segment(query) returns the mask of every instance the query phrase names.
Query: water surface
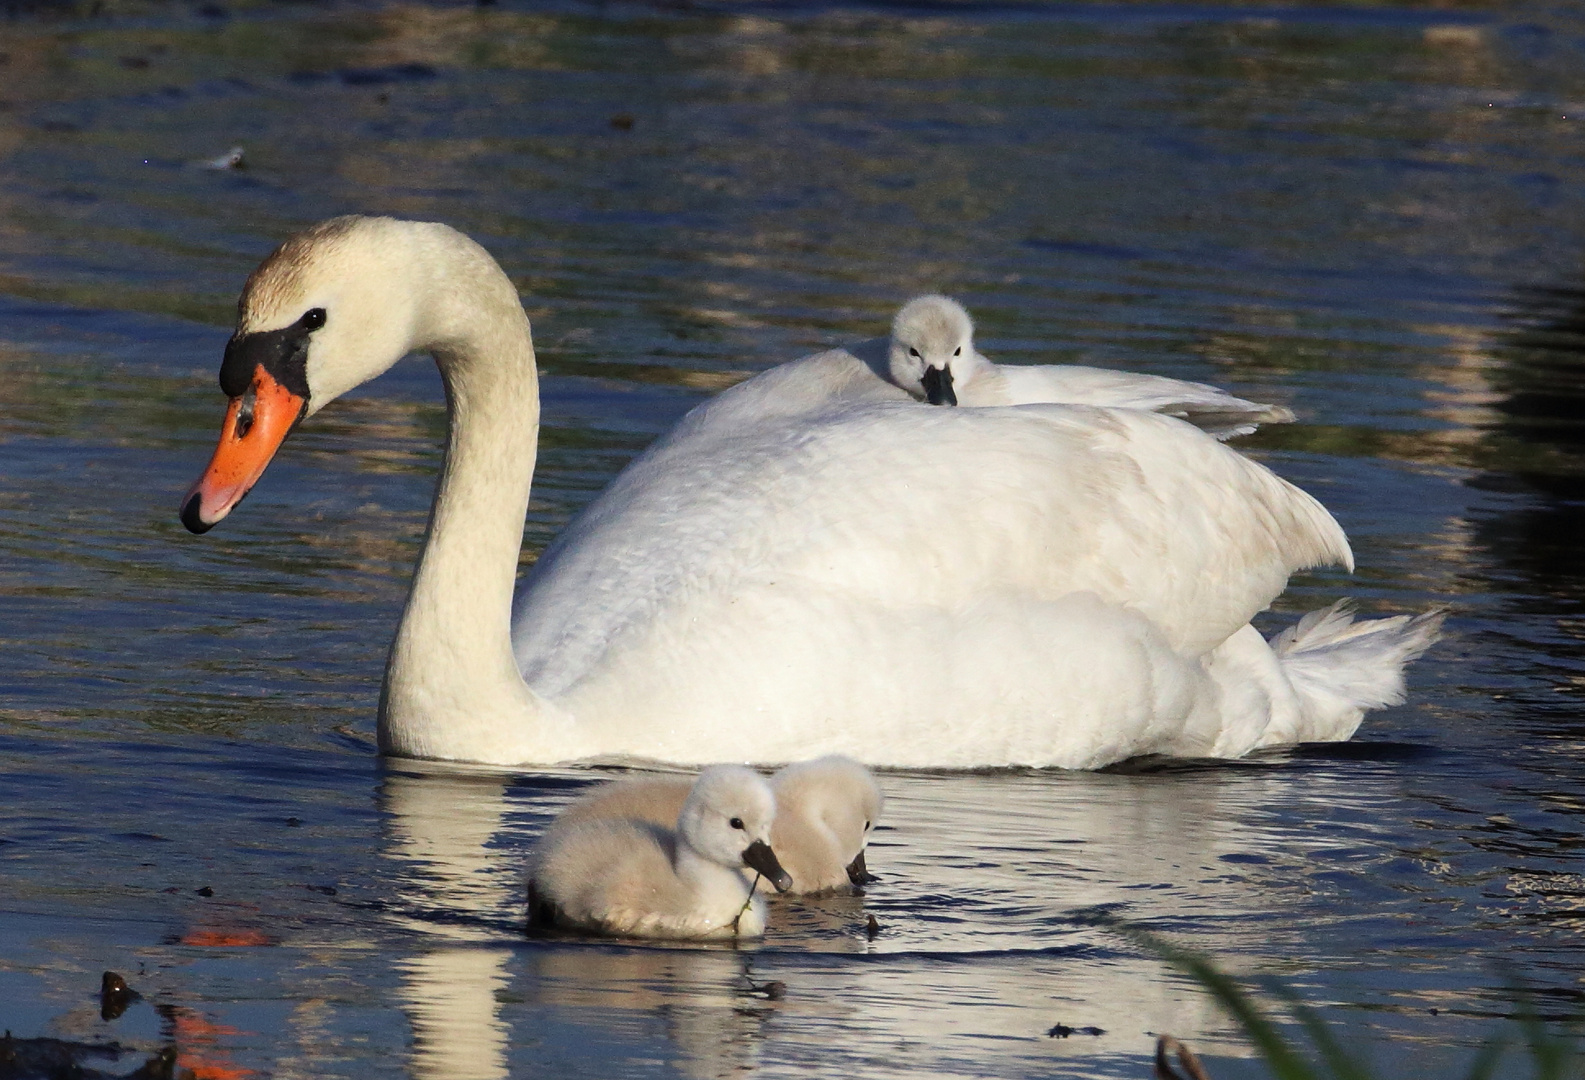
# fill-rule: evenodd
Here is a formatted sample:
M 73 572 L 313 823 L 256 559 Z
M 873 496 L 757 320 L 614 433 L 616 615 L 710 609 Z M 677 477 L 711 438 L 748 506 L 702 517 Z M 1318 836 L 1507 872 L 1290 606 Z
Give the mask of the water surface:
M 1154 1032 L 1173 1032 L 1207 1054 L 1218 1079 L 1263 1075 L 1233 1027 L 1195 987 L 1085 916 L 1098 904 L 1212 955 L 1239 975 L 1276 975 L 1299 989 L 1392 1076 L 1444 1076 L 1508 1023 L 1515 980 L 1539 987 L 1547 1016 L 1577 1013 L 1585 996 L 1585 723 L 1585 541 L 1584 70 L 1580 15 L 1544 4 L 1421 6 L 545 4 L 128 5 L 21 15 L 0 33 L 0 791 L 0 1028 L 178 1054 L 200 1076 L 1146 1076 Z M 208 537 L 186 535 L 174 508 L 211 449 L 222 405 L 214 381 L 235 295 L 249 268 L 292 229 L 349 210 L 446 220 L 487 244 L 523 291 L 545 371 L 545 437 L 523 555 L 528 561 L 624 464 L 696 402 L 773 363 L 880 332 L 898 302 L 926 288 L 955 293 L 976 313 L 982 349 L 1002 361 L 1078 361 L 1214 382 L 1300 416 L 1241 445 L 1328 504 L 1353 537 L 1359 572 L 1303 576 L 1262 621 L 1269 631 L 1343 595 L 1373 615 L 1452 605 L 1452 636 L 1412 669 L 1410 704 L 1370 716 L 1355 742 L 1224 764 L 1066 773 L 891 774 L 869 896 L 776 904 L 767 940 L 740 950 L 529 940 L 521 933 L 521 868 L 542 825 L 591 775 L 380 763 L 371 750 L 380 671 L 425 518 L 444 420 L 438 378 L 417 359 L 305 424 L 240 511 Z M 95 994 L 104 969 L 120 970 L 144 996 L 116 1021 L 101 1020 Z M 197 166 L 240 144 L 246 170 Z

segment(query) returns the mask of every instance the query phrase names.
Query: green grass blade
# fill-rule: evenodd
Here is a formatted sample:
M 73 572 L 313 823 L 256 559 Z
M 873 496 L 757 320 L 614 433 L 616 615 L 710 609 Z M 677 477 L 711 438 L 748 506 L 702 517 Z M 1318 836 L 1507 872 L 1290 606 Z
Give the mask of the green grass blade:
M 1109 918 L 1102 918 L 1103 924 L 1133 939 L 1188 975 L 1206 989 L 1239 1024 L 1279 1080 L 1325 1080 L 1283 1037 L 1274 1024 L 1247 993 L 1234 981 L 1202 957 L 1179 948 L 1152 933 Z
M 1371 1080 L 1370 1072 L 1361 1062 L 1347 1051 L 1313 1007 L 1304 1002 L 1294 990 L 1272 980 L 1264 986 L 1283 999 L 1292 1014 L 1303 1026 L 1333 1076 L 1338 1080 Z
M 1472 1064 L 1466 1080 L 1490 1080 L 1494 1073 L 1509 1044 L 1509 1040 L 1499 1036 L 1486 1042 Z

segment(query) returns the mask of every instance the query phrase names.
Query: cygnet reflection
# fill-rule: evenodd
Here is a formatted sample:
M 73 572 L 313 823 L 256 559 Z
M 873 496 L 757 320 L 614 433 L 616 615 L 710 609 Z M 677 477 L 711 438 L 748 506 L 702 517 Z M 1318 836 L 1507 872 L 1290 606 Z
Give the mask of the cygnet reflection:
M 760 1063 L 767 1024 L 780 1007 L 781 985 L 755 977 L 749 955 L 717 948 L 599 948 L 551 946 L 534 954 L 529 1005 L 554 1008 L 553 1017 L 581 1024 L 596 1023 L 607 1031 L 643 1031 L 655 1056 L 665 1055 L 678 1071 L 694 1080 L 717 1080 L 752 1075 Z

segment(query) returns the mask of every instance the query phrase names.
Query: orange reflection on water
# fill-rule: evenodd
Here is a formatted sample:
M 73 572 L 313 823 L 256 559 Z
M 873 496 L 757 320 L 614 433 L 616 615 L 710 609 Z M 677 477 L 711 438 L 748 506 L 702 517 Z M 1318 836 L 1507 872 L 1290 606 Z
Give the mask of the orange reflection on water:
M 178 1050 L 178 1062 L 181 1068 L 190 1070 L 196 1080 L 242 1080 L 255 1075 L 253 1070 L 234 1064 L 225 1051 L 224 1044 L 231 1037 L 247 1034 L 234 1027 L 214 1021 L 187 1007 L 175 1006 L 166 1013 L 171 1021 L 173 1038 Z

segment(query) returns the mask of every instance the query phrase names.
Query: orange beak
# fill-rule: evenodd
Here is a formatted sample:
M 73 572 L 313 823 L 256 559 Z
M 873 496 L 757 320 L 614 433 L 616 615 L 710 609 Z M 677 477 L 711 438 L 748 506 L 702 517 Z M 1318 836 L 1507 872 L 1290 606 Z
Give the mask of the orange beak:
M 260 365 L 256 366 L 251 383 L 246 392 L 230 399 L 217 447 L 206 470 L 183 498 L 180 516 L 184 525 L 194 533 L 204 533 L 224 518 L 250 491 L 307 407 L 307 399 L 287 389 Z

